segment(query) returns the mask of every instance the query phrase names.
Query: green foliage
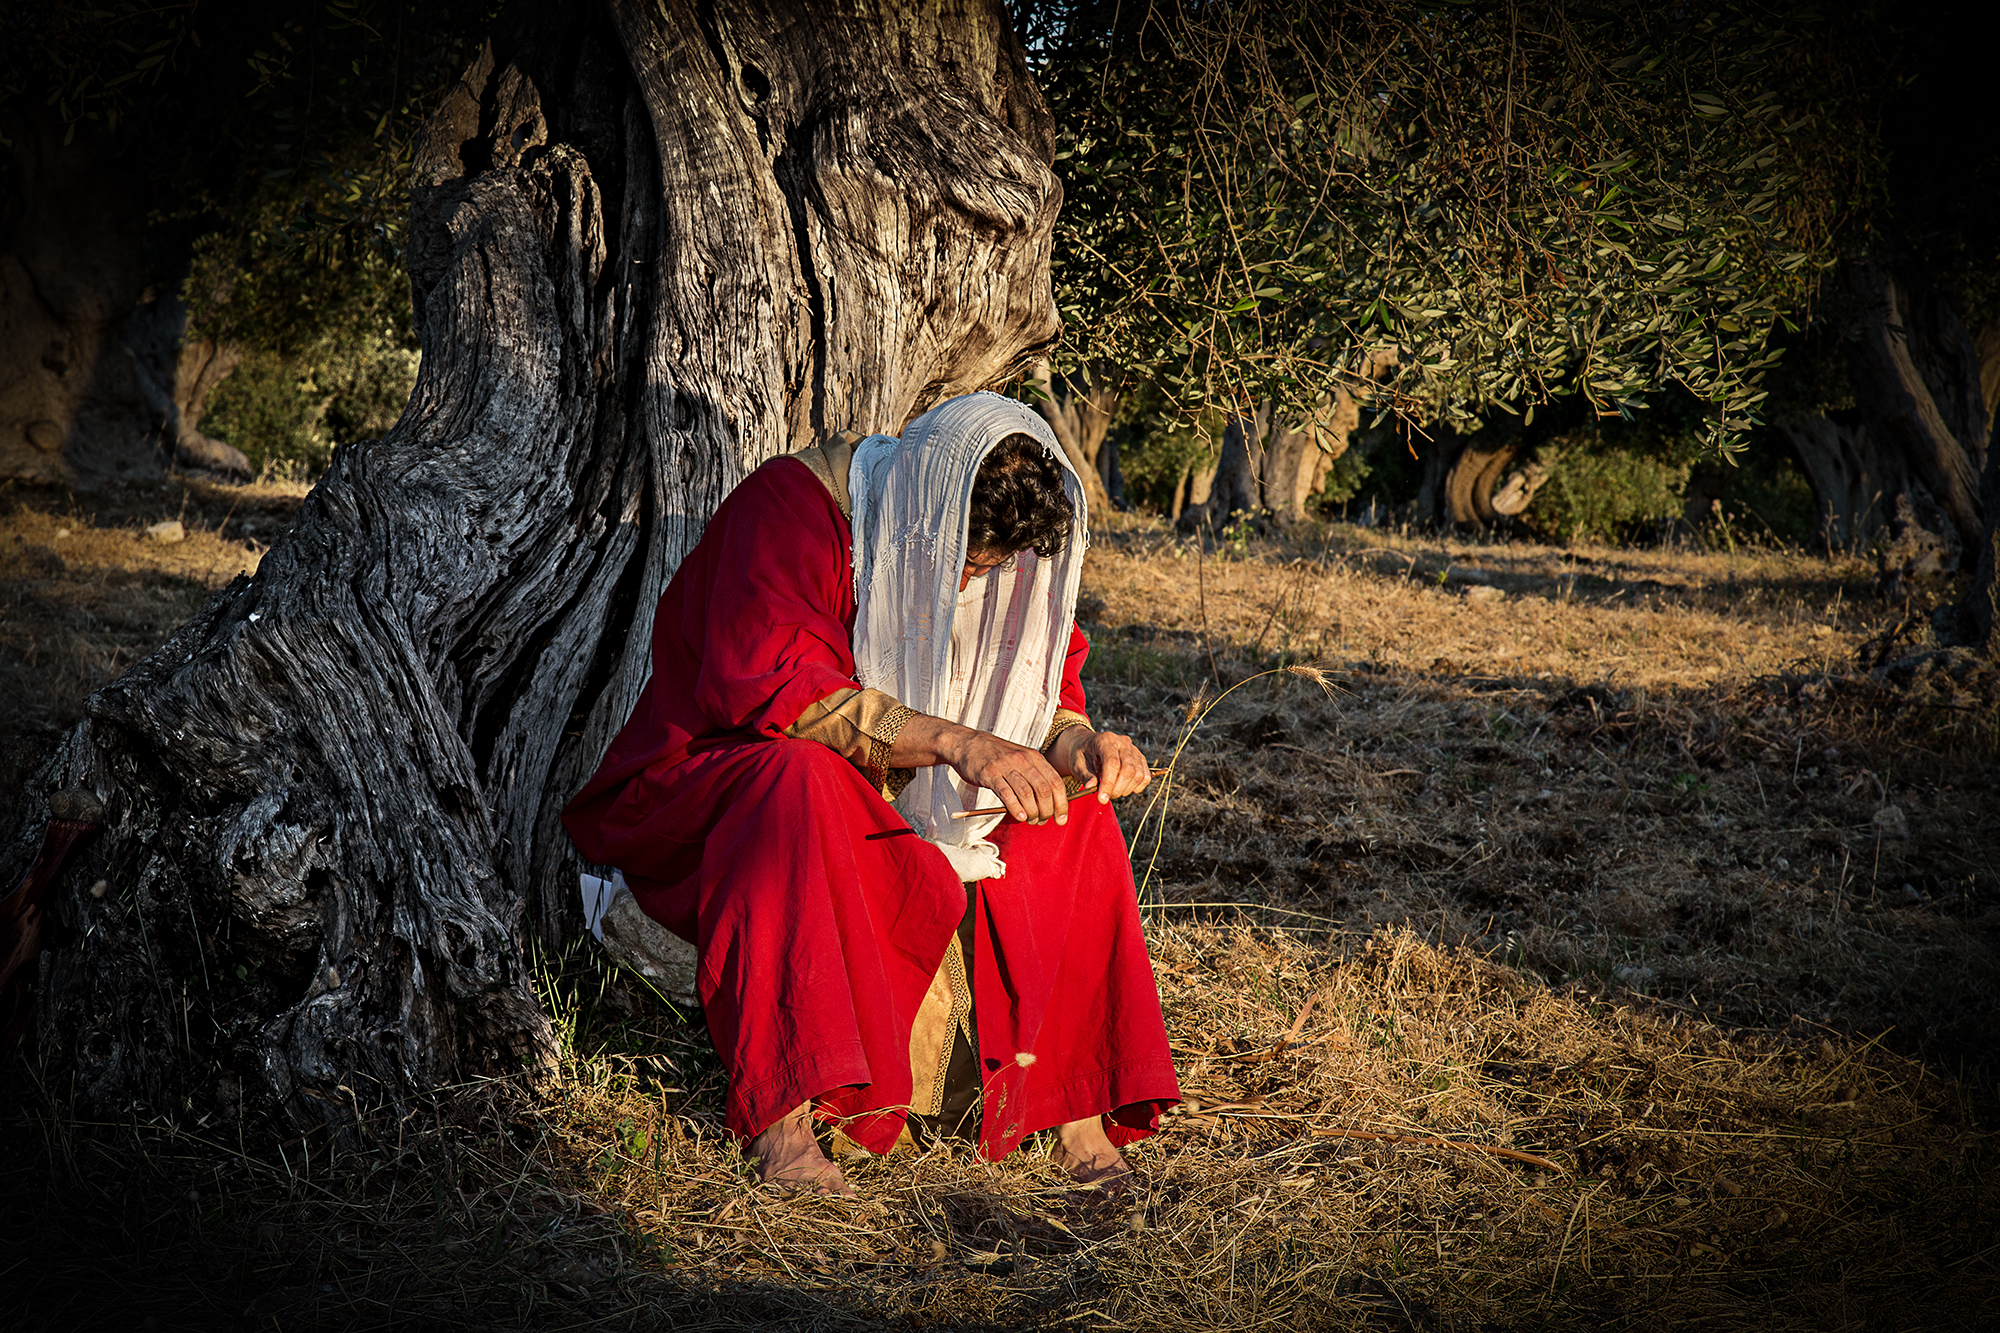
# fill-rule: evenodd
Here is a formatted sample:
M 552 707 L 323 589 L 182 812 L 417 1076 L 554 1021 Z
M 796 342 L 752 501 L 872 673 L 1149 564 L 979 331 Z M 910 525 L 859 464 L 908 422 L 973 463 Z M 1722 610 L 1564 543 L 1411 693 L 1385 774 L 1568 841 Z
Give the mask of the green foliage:
M 335 319 L 327 335 L 313 343 L 287 351 L 253 345 L 239 368 L 214 391 L 199 428 L 243 451 L 259 474 L 306 478 L 323 470 L 337 444 L 379 436 L 395 424 L 414 384 L 419 359 L 405 332 L 391 328 L 370 336 L 366 324 Z
M 203 432 L 241 449 L 259 475 L 304 476 L 322 471 L 332 452 L 320 428 L 326 405 L 309 377 L 302 377 L 293 362 L 270 351 L 253 350 L 215 390 L 200 426 Z
M 1381 392 L 1404 415 L 1459 423 L 1489 405 L 1575 393 L 1627 415 L 1672 384 L 1719 408 L 1707 421 L 1723 437 L 1751 425 L 1774 354 L 1770 334 L 1807 305 L 1845 217 L 1873 190 L 1878 162 L 1830 51 L 1843 34 L 1797 6 L 1664 8 L 1636 1 L 1576 11 L 1420 4 L 1284 6 L 1075 6 L 1041 32 L 1067 196 L 1056 247 L 1058 299 L 1071 331 L 1067 354 L 1111 362 L 1155 379 L 1184 412 L 1210 402 L 1279 398 L 1300 409 L 1339 383 Z M 1393 348 L 1398 361 L 1385 387 L 1373 390 L 1370 358 Z
M 1220 417 L 1188 419 L 1175 413 L 1157 386 L 1143 382 L 1123 399 L 1110 432 L 1117 439 L 1128 504 L 1166 514 L 1171 508 L 1175 492 L 1188 470 L 1202 467 L 1214 459 L 1221 433 Z
M 1589 427 L 1552 437 L 1541 445 L 1540 461 L 1551 469 L 1550 477 L 1528 507 L 1524 518 L 1534 527 L 1554 539 L 1569 543 L 1592 540 L 1608 542 L 1627 537 L 1639 526 L 1679 518 L 1691 469 L 1692 442 L 1663 441 L 1633 432 L 1610 433 Z
M 0 11 L 0 108 L 15 109 L 24 101 L 43 101 L 62 128 L 62 143 L 72 143 L 78 125 L 90 123 L 115 132 L 121 117 L 177 70 L 200 41 L 193 24 L 198 0 L 90 0 L 86 3 L 15 3 Z M 12 118 L 0 114 L 0 148 L 14 148 L 7 121 Z
M 274 203 L 229 233 L 214 233 L 198 241 L 187 287 L 193 325 L 201 334 L 245 349 L 245 362 L 213 393 L 200 429 L 241 449 L 260 473 L 312 476 L 324 468 L 336 444 L 382 435 L 395 423 L 414 383 L 418 354 L 411 328 L 408 282 L 390 257 L 372 248 L 345 259 L 340 254 L 300 255 L 279 235 L 288 204 Z
M 1689 489 L 1716 495 L 1721 507 L 1716 526 L 1731 525 L 1734 533 L 1726 541 L 1746 537 L 1755 542 L 1812 549 L 1821 545 L 1817 502 L 1809 481 L 1789 451 L 1761 432 L 1752 438 L 1747 448 L 1725 461 L 1698 464 Z
M 160 6 L 83 0 L 44 0 L 0 14 L 0 53 L 0 127 L 53 124 L 67 138 L 86 124 L 112 134 L 137 173 L 133 185 L 172 205 L 152 213 L 150 238 L 165 282 L 183 278 L 195 331 L 244 350 L 243 381 L 219 387 L 202 427 L 273 467 L 314 469 L 337 441 L 377 434 L 395 419 L 412 378 L 414 353 L 402 259 L 412 147 L 450 79 L 463 70 L 497 7 L 493 0 L 444 0 L 419 7 L 408 0 L 216 0 Z
M 1318 494 L 1318 503 L 1322 508 L 1345 504 L 1360 494 L 1373 470 L 1362 452 L 1351 447 L 1335 459 Z

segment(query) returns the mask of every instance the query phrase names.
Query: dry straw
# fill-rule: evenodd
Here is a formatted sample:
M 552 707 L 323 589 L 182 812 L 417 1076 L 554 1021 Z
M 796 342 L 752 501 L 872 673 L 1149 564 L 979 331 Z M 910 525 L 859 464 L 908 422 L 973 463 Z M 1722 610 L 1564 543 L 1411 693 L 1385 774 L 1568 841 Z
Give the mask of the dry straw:
M 358 1141 L 264 1140 L 238 1124 L 83 1123 L 23 1064 L 7 1082 L 2 1325 L 327 1329 L 1050 1327 L 1090 1329 L 1982 1327 L 1994 1321 L 1996 1211 L 1991 1069 L 1978 1064 L 1995 1015 L 1991 680 L 1946 658 L 1888 684 L 1855 671 L 1856 654 L 1902 610 L 1865 602 L 1865 573 L 1770 553 L 1572 552 L 1407 542 L 1348 532 L 1224 553 L 1205 565 L 1206 635 L 1190 566 L 1163 532 L 1135 527 L 1092 548 L 1092 710 L 1173 768 L 1125 812 L 1147 880 L 1156 973 L 1188 1102 L 1133 1153 L 1142 1187 L 1117 1204 L 1072 1188 L 1037 1145 L 993 1166 L 954 1144 L 846 1165 L 859 1200 L 800 1198 L 763 1190 L 718 1125 L 724 1079 L 700 1030 L 577 954 L 542 975 L 569 1052 L 552 1086 L 478 1083 L 416 1107 L 370 1107 Z M 1308 666 L 1344 692 L 1298 691 L 1281 671 L 1213 696 L 1209 649 L 1229 677 Z M 1504 600 L 1467 601 L 1464 586 L 1501 586 Z

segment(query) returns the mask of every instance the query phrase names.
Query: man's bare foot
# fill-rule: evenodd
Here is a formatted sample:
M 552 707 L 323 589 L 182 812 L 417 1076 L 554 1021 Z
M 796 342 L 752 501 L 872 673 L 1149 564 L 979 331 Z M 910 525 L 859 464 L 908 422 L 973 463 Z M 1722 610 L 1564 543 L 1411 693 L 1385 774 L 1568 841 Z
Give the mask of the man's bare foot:
M 1108 1194 L 1122 1194 L 1131 1187 L 1133 1172 L 1106 1135 L 1101 1116 L 1091 1116 L 1062 1125 L 1057 1132 L 1057 1142 L 1051 1155 L 1079 1184 L 1096 1185 Z
M 840 1169 L 824 1155 L 814 1136 L 810 1121 L 811 1103 L 807 1102 L 790 1112 L 752 1139 L 745 1149 L 745 1155 L 756 1162 L 760 1180 L 814 1194 L 851 1196 L 855 1192 L 845 1181 Z

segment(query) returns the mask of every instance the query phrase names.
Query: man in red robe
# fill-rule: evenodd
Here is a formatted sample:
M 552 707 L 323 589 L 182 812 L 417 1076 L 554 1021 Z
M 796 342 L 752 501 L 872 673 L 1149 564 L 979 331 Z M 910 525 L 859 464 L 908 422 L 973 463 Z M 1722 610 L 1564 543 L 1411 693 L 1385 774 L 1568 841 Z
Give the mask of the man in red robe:
M 698 948 L 697 988 L 713 1041 L 730 1075 L 725 1120 L 770 1181 L 845 1192 L 844 1181 L 813 1140 L 809 1116 L 834 1121 L 862 1148 L 887 1152 L 912 1111 L 938 1111 L 947 1068 L 977 1077 L 979 1150 L 997 1160 L 1036 1130 L 1057 1129 L 1053 1154 L 1079 1180 L 1121 1185 L 1128 1171 L 1116 1145 L 1150 1134 L 1178 1092 L 1122 835 L 1107 801 L 1147 785 L 1146 761 L 1128 738 L 1090 728 L 1079 673 L 1089 647 L 1071 620 L 1084 536 L 1081 488 L 1039 416 L 1014 401 L 982 393 L 942 404 L 895 437 L 839 442 L 764 464 L 727 497 L 662 597 L 654 620 L 651 677 L 628 722 L 563 820 L 587 860 L 619 868 L 641 909 Z M 878 687 L 899 682 L 933 713 Z M 1006 817 L 964 815 L 996 800 Z

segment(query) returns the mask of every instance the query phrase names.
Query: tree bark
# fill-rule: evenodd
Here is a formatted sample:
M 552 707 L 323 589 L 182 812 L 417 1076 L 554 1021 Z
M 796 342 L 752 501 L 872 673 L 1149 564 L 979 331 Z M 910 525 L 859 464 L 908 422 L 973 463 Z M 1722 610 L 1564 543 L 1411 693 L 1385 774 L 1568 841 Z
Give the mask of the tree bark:
M 1986 451 L 1986 414 L 1979 403 L 1981 378 L 1971 342 L 1946 302 L 1932 294 L 1915 294 L 1876 263 L 1862 262 L 1849 266 L 1845 280 L 1860 309 L 1859 327 L 1849 344 L 1848 371 L 1864 421 L 1886 451 L 1898 452 L 1944 511 L 1965 550 L 1977 548 L 1988 526 L 1978 497 L 1980 468 Z
M 1415 507 L 1420 521 L 1435 525 L 1470 528 L 1488 527 L 1523 511 L 1548 474 L 1531 464 L 1517 470 L 1511 467 L 1523 452 L 1523 426 L 1519 417 L 1496 413 L 1493 421 L 1465 434 L 1440 428 L 1433 432 L 1433 447 L 1423 452 L 1424 478 Z
M 198 430 L 210 395 L 243 360 L 240 348 L 195 335 L 189 330 L 187 305 L 178 295 L 166 294 L 141 303 L 128 320 L 124 341 L 132 356 L 142 391 L 157 423 L 160 455 L 184 465 L 248 477 L 252 470 L 246 455 L 233 447 Z
M 1080 372 L 1054 376 L 1048 361 L 1038 361 L 1029 379 L 1039 394 L 1035 406 L 1048 423 L 1084 484 L 1086 503 L 1093 513 L 1101 514 L 1125 507 L 1115 444 L 1107 445 L 1110 425 L 1118 410 L 1120 395 L 1101 372 L 1086 379 Z
M 1933 622 L 1939 638 L 1948 645 L 1972 648 L 1990 657 L 2000 657 L 2000 449 L 1988 448 L 1982 477 L 1981 500 L 1989 521 L 1978 545 L 1961 556 L 1973 569 L 1972 583 L 1959 603 L 1941 608 Z
M 24 122 L 10 124 L 13 187 L 0 210 L 0 478 L 91 486 L 156 477 L 159 421 L 133 357 L 124 342 L 127 323 L 147 284 L 145 199 L 134 182 L 144 179 L 123 157 L 118 142 L 87 125 L 65 146 L 62 128 L 45 115 L 31 113 Z
M 1895 515 L 1895 499 L 1907 489 L 1908 477 L 1899 454 L 1881 448 L 1879 437 L 1867 428 L 1856 411 L 1844 410 L 1828 413 L 1797 414 L 1773 421 L 1772 432 L 1797 458 L 1814 493 L 1821 539 L 1832 550 L 1856 550 L 1865 546 Z
M 409 268 L 425 357 L 409 409 L 386 439 L 342 446 L 285 540 L 146 661 L 97 697 L 36 784 L 94 790 L 109 808 L 104 833 L 57 888 L 56 913 L 71 937 L 43 958 L 42 1039 L 87 1108 L 228 1109 L 235 1091 L 274 1101 L 298 1125 L 335 1124 L 444 1080 L 547 1055 L 552 1031 L 534 996 L 525 950 L 531 937 L 559 944 L 580 929 L 575 858 L 556 817 L 622 723 L 645 677 L 656 598 L 722 496 L 757 463 L 839 429 L 894 430 L 943 397 L 1017 378 L 1057 329 L 1047 268 L 1058 195 L 1049 120 L 998 0 L 823 7 L 800 0 L 613 0 L 600 8 L 527 0 L 505 10 L 486 49 L 433 120 L 415 168 Z
M 1346 390 L 1341 388 L 1303 419 L 1289 419 L 1280 414 L 1275 403 L 1267 400 L 1228 421 L 1208 495 L 1183 505 L 1175 520 L 1184 529 L 1221 526 L 1237 515 L 1270 519 L 1285 526 L 1308 517 L 1310 505 L 1359 422 L 1359 402 Z

